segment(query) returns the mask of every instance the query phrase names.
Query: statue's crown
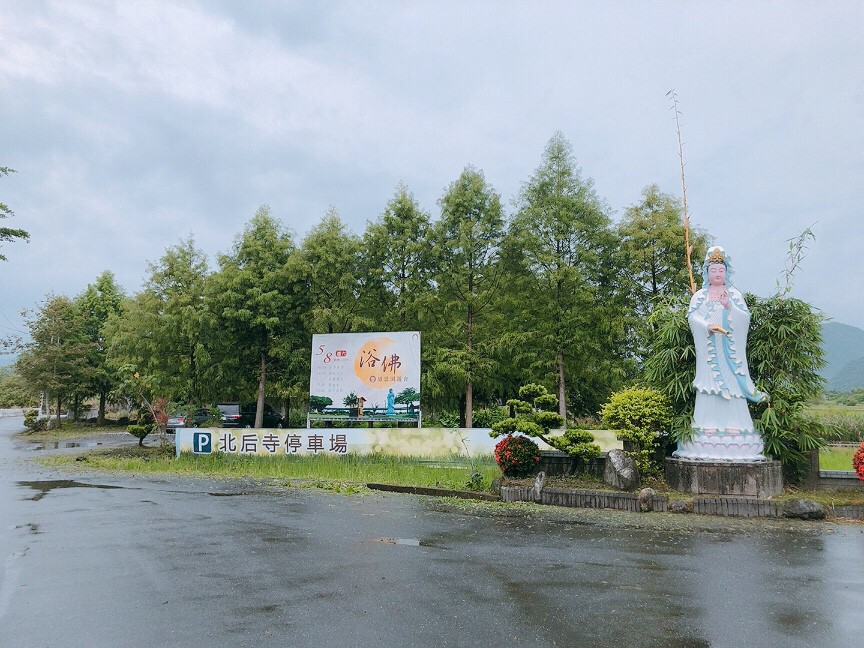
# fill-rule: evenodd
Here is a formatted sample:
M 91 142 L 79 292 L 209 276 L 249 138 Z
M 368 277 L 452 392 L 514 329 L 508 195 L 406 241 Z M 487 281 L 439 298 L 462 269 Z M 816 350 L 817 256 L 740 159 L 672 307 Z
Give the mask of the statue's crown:
M 724 263 L 724 256 L 723 252 L 721 248 L 714 248 L 709 255 L 707 260 L 708 264 L 719 263 Z

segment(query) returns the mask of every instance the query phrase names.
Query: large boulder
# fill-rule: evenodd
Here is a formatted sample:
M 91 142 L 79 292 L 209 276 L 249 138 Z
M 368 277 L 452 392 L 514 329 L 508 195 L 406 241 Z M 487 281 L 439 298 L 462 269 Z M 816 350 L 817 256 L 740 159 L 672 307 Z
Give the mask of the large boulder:
M 638 468 L 633 458 L 622 450 L 614 449 L 609 452 L 605 463 L 604 474 L 604 482 L 615 488 L 628 491 L 637 489 L 640 484 L 640 478 Z
M 668 509 L 669 511 L 675 513 L 692 513 L 693 509 L 693 505 L 692 501 L 680 500 L 672 500 L 669 502 Z
M 651 488 L 643 488 L 638 495 L 638 500 L 641 513 L 642 512 L 648 512 L 653 511 L 653 501 L 656 494 L 655 490 Z
M 534 497 L 535 502 L 540 502 L 542 498 L 542 492 L 545 485 L 545 481 L 546 477 L 545 472 L 541 471 L 536 475 L 533 491 Z
M 783 517 L 807 520 L 820 520 L 826 518 L 826 511 L 823 505 L 813 501 L 804 499 L 795 499 L 785 502 L 783 509 Z

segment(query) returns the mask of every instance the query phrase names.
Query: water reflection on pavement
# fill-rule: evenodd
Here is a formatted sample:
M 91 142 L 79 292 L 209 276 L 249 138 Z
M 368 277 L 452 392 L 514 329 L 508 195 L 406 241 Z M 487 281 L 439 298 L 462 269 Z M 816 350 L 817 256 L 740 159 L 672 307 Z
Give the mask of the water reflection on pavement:
M 455 646 L 509 644 L 528 646 L 846 646 L 858 641 L 864 597 L 864 526 L 561 509 L 451 501 L 382 493 L 348 496 L 258 482 L 60 472 L 35 464 L 32 454 L 10 439 L 21 423 L 0 418 L 0 565 L 0 646 L 382 646 Z

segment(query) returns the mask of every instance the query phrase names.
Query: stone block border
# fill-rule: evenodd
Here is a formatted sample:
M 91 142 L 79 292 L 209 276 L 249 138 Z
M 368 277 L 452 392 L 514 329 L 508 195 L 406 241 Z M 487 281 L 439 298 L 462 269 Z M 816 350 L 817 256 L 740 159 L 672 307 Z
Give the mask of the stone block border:
M 783 517 L 784 504 L 763 499 L 740 497 L 695 497 L 693 501 L 693 511 L 700 514 L 743 517 Z
M 828 507 L 834 517 L 850 518 L 853 519 L 864 520 L 864 507 L 860 506 L 838 506 L 834 507 Z
M 636 494 L 570 489 L 547 488 L 541 491 L 538 499 L 534 487 L 524 486 L 501 486 L 501 500 L 505 502 L 532 502 L 551 505 L 581 508 L 603 508 L 636 512 L 640 511 L 639 498 Z M 734 497 L 726 496 L 696 497 L 692 498 L 692 508 L 686 505 L 686 501 L 670 500 L 664 495 L 653 495 L 652 500 L 652 510 L 656 512 L 679 512 L 690 511 L 701 514 L 735 517 L 789 517 L 785 502 L 749 497 Z M 826 513 L 830 516 L 857 519 L 864 519 L 864 506 L 839 506 L 826 508 Z
M 545 488 L 541 491 L 539 500 L 535 496 L 535 488 L 526 486 L 501 487 L 501 500 L 505 502 L 517 502 L 521 501 L 534 502 L 550 505 L 580 508 L 602 508 L 638 512 L 640 508 L 639 498 L 635 494 L 585 490 L 550 488 Z M 667 497 L 655 495 L 652 499 L 653 511 L 666 511 L 668 503 Z

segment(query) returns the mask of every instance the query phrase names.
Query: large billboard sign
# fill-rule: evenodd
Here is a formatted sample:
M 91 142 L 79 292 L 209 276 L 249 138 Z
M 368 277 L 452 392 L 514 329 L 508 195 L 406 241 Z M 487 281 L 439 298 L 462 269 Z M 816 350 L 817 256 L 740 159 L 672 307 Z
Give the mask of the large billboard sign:
M 414 415 L 419 401 L 420 385 L 420 333 L 416 331 L 313 335 L 310 386 L 310 403 L 314 409 L 311 415 L 326 416 L 330 414 L 353 414 L 362 417 L 386 417 Z

